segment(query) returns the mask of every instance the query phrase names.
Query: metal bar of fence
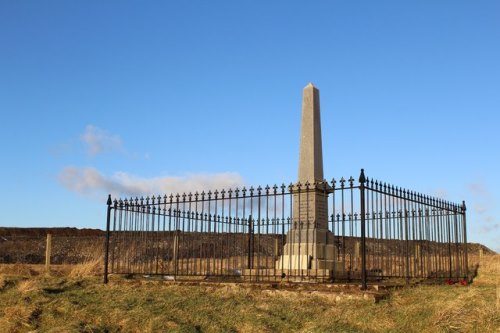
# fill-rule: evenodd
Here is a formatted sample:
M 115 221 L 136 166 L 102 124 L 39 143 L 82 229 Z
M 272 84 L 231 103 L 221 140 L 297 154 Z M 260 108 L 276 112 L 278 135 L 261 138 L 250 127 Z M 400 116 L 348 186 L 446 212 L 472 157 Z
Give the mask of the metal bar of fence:
M 466 230 L 466 208 L 465 201 L 463 201 L 462 204 L 462 209 L 463 229 L 463 233 L 465 253 L 465 279 L 469 280 L 469 275 L 468 256 L 467 235 Z
M 108 284 L 108 261 L 109 253 L 110 231 L 110 227 L 112 203 L 111 195 L 108 196 L 107 205 L 107 212 L 106 231 L 105 246 L 104 267 L 104 284 Z M 115 208 L 115 213 L 116 211 L 116 206 Z
M 366 290 L 367 288 L 366 260 L 366 248 L 365 225 L 365 182 L 366 180 L 363 169 L 361 169 L 361 173 L 359 178 L 360 188 L 359 186 L 360 196 L 360 203 L 361 225 L 361 265 L 362 271 L 361 276 L 362 290 Z

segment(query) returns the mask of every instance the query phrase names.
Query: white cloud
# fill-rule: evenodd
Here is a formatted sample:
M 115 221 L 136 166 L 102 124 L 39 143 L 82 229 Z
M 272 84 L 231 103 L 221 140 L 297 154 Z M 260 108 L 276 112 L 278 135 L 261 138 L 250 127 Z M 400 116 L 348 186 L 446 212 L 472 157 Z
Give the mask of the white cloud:
M 81 137 L 81 139 L 86 146 L 87 152 L 90 156 L 95 156 L 100 154 L 109 152 L 114 151 L 122 151 L 122 142 L 121 138 L 117 135 L 113 135 L 104 130 L 97 127 L 93 125 L 87 125 L 84 132 Z
M 500 224 L 498 223 L 494 223 L 496 224 L 492 224 L 486 225 L 482 227 L 482 231 L 485 233 L 489 233 L 496 232 L 498 230 L 500 230 Z
M 496 222 L 498 220 L 495 216 L 491 211 L 494 205 L 495 199 L 485 184 L 481 182 L 473 183 L 467 185 L 467 189 L 474 195 L 474 200 L 472 205 L 473 211 L 476 215 L 476 219 L 477 223 L 481 225 L 481 232 L 490 234 L 499 230 L 500 224 Z
M 473 209 L 477 214 L 481 215 L 485 215 L 491 208 L 493 201 L 494 203 L 494 198 L 490 192 L 485 184 L 481 182 L 476 183 L 472 183 L 467 185 L 467 189 L 474 195 Z
M 438 188 L 433 191 L 433 195 L 438 198 L 444 199 L 448 199 L 449 197 L 449 193 L 446 189 L 442 188 Z
M 472 183 L 467 185 L 468 190 L 474 194 L 477 195 L 484 197 L 489 197 L 490 195 L 489 191 L 486 188 L 485 184 L 480 182 L 476 183 Z
M 475 203 L 473 206 L 474 211 L 478 214 L 481 215 L 485 214 L 488 210 L 488 207 L 486 205 L 479 203 Z
M 104 175 L 94 168 L 88 167 L 77 167 L 71 166 L 65 168 L 58 177 L 61 184 L 70 191 L 85 195 L 101 197 L 108 193 L 115 197 L 122 197 L 148 195 L 154 195 L 172 193 L 192 192 L 205 190 L 226 189 L 240 187 L 244 185 L 243 178 L 237 173 L 230 172 L 211 174 L 190 174 L 178 177 L 163 177 L 143 178 L 130 175 L 124 172 L 118 172 L 111 176 Z

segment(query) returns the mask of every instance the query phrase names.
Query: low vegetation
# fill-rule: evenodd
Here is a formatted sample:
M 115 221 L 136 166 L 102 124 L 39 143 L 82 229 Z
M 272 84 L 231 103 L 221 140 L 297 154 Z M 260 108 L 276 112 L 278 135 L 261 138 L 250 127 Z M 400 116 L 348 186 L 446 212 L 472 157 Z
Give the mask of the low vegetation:
M 0 332 L 274 332 L 279 331 L 319 332 L 499 332 L 500 322 L 500 255 L 483 257 L 479 267 L 478 274 L 473 283 L 467 286 L 460 284 L 423 285 L 393 290 L 385 299 L 376 302 L 357 293 L 299 291 L 268 287 L 262 288 L 244 284 L 218 284 L 212 283 L 185 285 L 164 281 L 129 279 L 122 277 L 112 277 L 108 285 L 102 284 L 100 260 L 95 260 L 79 265 L 53 266 L 50 275 L 44 274 L 44 267 L 40 265 L 0 265 Z

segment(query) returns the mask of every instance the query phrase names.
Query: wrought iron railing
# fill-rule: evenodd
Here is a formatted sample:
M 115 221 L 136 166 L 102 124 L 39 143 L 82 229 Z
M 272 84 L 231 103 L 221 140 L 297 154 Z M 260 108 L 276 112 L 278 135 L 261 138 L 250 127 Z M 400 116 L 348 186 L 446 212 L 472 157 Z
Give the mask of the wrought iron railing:
M 246 188 L 138 198 L 116 199 L 108 198 L 107 233 L 105 248 L 105 266 L 104 281 L 108 281 L 108 274 L 139 274 L 168 279 L 225 279 L 239 281 L 306 281 L 325 282 L 348 281 L 360 282 L 364 288 L 373 280 L 399 279 L 406 280 L 466 278 L 468 274 L 465 203 L 456 204 L 366 178 L 362 170 L 358 182 L 351 178 L 313 184 L 294 184 L 269 187 Z M 308 196 L 317 194 L 328 199 L 328 231 L 322 234 L 315 231 L 319 226 L 305 220 L 301 210 L 308 212 L 314 209 L 309 203 Z M 298 254 L 287 255 L 284 250 L 291 237 L 291 230 L 299 230 Z M 326 235 L 324 240 L 310 238 L 308 232 L 315 235 Z M 330 245 L 318 248 L 317 243 Z M 322 262 L 313 263 L 315 257 Z

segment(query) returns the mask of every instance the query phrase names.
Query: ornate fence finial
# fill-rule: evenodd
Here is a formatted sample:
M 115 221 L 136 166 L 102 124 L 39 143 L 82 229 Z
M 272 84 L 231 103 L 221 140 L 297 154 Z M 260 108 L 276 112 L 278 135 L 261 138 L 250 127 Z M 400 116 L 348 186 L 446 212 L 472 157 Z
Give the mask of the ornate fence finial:
M 364 173 L 364 169 L 361 169 L 360 177 L 359 178 L 359 182 L 364 184 L 366 180 L 365 174 Z

